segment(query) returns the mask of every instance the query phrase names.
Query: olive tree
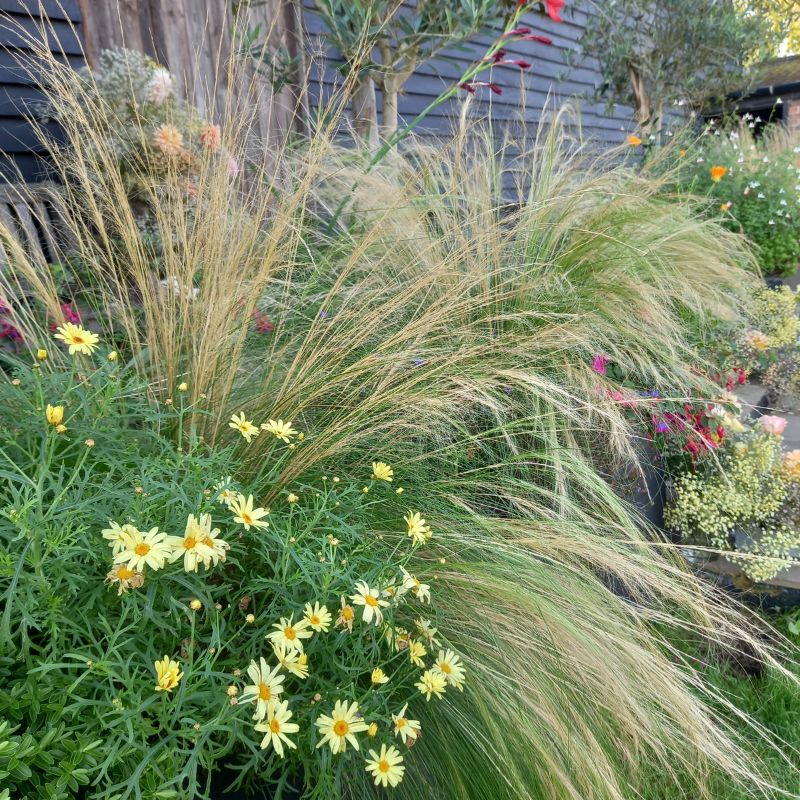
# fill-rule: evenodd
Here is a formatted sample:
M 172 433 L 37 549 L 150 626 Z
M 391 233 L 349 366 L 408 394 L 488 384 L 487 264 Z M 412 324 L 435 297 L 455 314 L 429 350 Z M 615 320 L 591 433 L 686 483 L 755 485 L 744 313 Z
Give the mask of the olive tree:
M 582 38 L 582 53 L 598 60 L 604 83 L 598 92 L 608 101 L 632 106 L 644 135 L 660 132 L 666 106 L 677 102 L 697 107 L 712 99 L 723 99 L 728 93 L 746 88 L 748 81 L 748 65 L 771 36 L 768 23 L 760 14 L 744 13 L 736 0 L 637 0 L 600 0 L 593 3 L 593 14 Z

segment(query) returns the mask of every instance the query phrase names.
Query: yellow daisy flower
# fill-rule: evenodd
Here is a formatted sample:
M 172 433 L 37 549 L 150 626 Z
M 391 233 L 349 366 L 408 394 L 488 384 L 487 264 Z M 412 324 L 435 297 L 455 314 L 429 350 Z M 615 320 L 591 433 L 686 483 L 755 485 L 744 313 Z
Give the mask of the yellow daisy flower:
M 266 638 L 270 639 L 276 645 L 282 645 L 288 650 L 303 651 L 303 647 L 302 640 L 312 637 L 313 632 L 310 628 L 308 620 L 304 618 L 295 623 L 292 615 L 288 618 L 282 617 L 278 623 L 274 623 L 273 626 L 276 630 L 269 633 Z
M 393 469 L 387 464 L 378 460 L 377 462 L 372 462 L 372 468 L 373 472 L 372 477 L 375 480 L 390 482 L 393 480 Z
M 368 726 L 363 720 L 362 716 L 359 712 L 357 703 L 353 702 L 348 706 L 347 701 L 338 700 L 335 704 L 331 716 L 321 715 L 315 722 L 322 737 L 317 744 L 317 749 L 328 743 L 333 755 L 345 752 L 349 742 L 356 750 L 360 750 L 355 734 L 367 730 Z
M 460 657 L 448 648 L 446 651 L 440 650 L 437 658 L 432 668 L 441 673 L 445 678 L 447 682 L 463 692 L 465 677 L 465 671 L 462 663 Z
M 259 435 L 259 429 L 249 420 L 247 420 L 243 412 L 238 415 L 233 414 L 229 423 L 229 427 L 240 432 L 247 442 L 250 443 L 251 439 Z
M 200 528 L 203 535 L 202 543 L 210 550 L 210 556 L 204 560 L 204 566 L 208 569 L 221 561 L 225 561 L 230 544 L 223 539 L 219 538 L 220 530 L 216 528 L 211 529 L 211 516 L 208 514 L 200 516 Z
M 53 426 L 57 426 L 63 422 L 64 407 L 60 405 L 55 406 L 48 404 L 46 408 L 46 419 L 49 424 Z
M 229 506 L 231 502 L 235 499 L 237 494 L 232 488 L 232 481 L 231 476 L 227 476 L 227 477 L 219 481 L 212 487 L 214 492 L 216 493 L 216 501 L 223 505 Z
M 445 693 L 446 687 L 446 680 L 443 674 L 435 670 L 426 670 L 422 675 L 419 681 L 413 685 L 425 696 L 429 702 L 432 696 L 440 697 Z
M 253 683 L 245 687 L 241 696 L 242 701 L 247 702 L 252 701 L 257 705 L 253 716 L 254 720 L 263 720 L 267 714 L 268 708 L 272 703 L 284 690 L 283 684 L 285 677 L 278 674 L 279 665 L 271 669 L 265 659 L 261 656 L 259 665 L 253 660 L 247 669 L 247 673 Z
M 389 677 L 385 673 L 380 667 L 377 667 L 372 670 L 371 675 L 371 683 L 375 686 L 381 685 L 386 683 L 389 681 Z
M 157 679 L 156 691 L 171 692 L 179 683 L 184 674 L 180 670 L 180 664 L 165 655 L 163 660 L 154 662 Z
M 407 702 L 397 715 L 392 714 L 392 720 L 394 724 L 394 733 L 399 736 L 405 745 L 410 747 L 421 732 L 421 725 L 419 721 L 407 718 L 407 712 L 408 704 Z
M 415 640 L 410 642 L 408 647 L 410 660 L 416 667 L 424 668 L 425 665 L 423 659 L 427 652 L 426 647 L 420 642 Z
M 140 532 L 132 524 L 125 524 L 121 526 L 116 522 L 109 520 L 110 527 L 101 531 L 103 538 L 109 541 L 112 551 L 112 555 L 115 556 L 129 546 L 130 539 Z
M 311 603 L 306 603 L 304 610 L 305 618 L 312 629 L 318 632 L 328 632 L 332 619 L 331 615 L 326 606 L 321 606 L 317 601 L 312 608 Z
M 115 563 L 125 563 L 130 569 L 141 570 L 146 566 L 154 570 L 162 569 L 172 554 L 172 547 L 167 541 L 167 534 L 159 531 L 156 526 L 146 533 L 136 530 L 127 536 L 124 548 L 114 556 Z
M 184 536 L 169 536 L 167 540 L 173 550 L 170 561 L 176 561 L 183 557 L 185 571 L 197 572 L 198 568 L 201 563 L 207 566 L 211 563 L 213 552 L 211 548 L 203 542 L 211 534 L 211 518 L 209 514 L 201 515 L 199 521 L 194 515 L 190 514 L 187 521 Z
M 58 327 L 54 338 L 62 340 L 69 348 L 69 354 L 73 355 L 77 353 L 85 355 L 91 355 L 96 348 L 100 336 L 72 323 L 65 323 Z
M 430 603 L 430 586 L 420 581 L 414 576 L 409 573 L 406 569 L 401 567 L 403 578 L 403 582 L 402 587 L 403 591 L 413 590 L 415 596 L 421 603 Z
M 107 574 L 106 580 L 109 584 L 118 584 L 118 595 L 120 596 L 132 588 L 140 588 L 144 582 L 144 573 L 129 569 L 125 564 L 118 564 Z
M 355 617 L 355 613 L 353 607 L 347 604 L 344 597 L 340 597 L 341 606 L 339 615 L 335 623 L 335 627 L 343 626 L 347 628 L 348 632 L 352 632 L 352 628 Z
M 265 749 L 272 745 L 279 757 L 284 758 L 283 744 L 292 749 L 296 749 L 296 744 L 288 738 L 287 734 L 299 732 L 299 725 L 288 721 L 292 716 L 292 712 L 288 710 L 288 701 L 271 703 L 267 710 L 267 719 L 263 722 L 254 726 L 255 731 L 266 733 L 261 743 L 261 748 Z
M 398 750 L 393 746 L 388 747 L 383 743 L 379 754 L 373 750 L 369 751 L 370 758 L 366 762 L 366 771 L 372 774 L 375 785 L 395 787 L 402 781 L 405 769 L 402 765 L 403 759 Z
M 414 544 L 419 545 L 423 544 L 427 541 L 432 538 L 432 532 L 426 521 L 419 512 L 409 512 L 408 516 L 404 516 L 404 520 L 408 526 L 407 535 L 412 539 Z
M 261 425 L 261 429 L 273 435 L 286 443 L 290 443 L 290 438 L 299 432 L 292 428 L 292 421 L 285 422 L 281 419 L 275 420 L 270 419 L 268 422 Z
M 273 640 L 272 644 L 273 650 L 281 668 L 298 678 L 302 679 L 306 679 L 309 675 L 307 654 L 292 649 L 288 649 L 282 644 L 276 644 Z
M 269 511 L 263 508 L 254 508 L 253 496 L 249 495 L 246 499 L 243 495 L 239 494 L 229 503 L 229 507 L 234 515 L 234 521 L 243 525 L 246 530 L 249 530 L 251 526 L 255 528 L 267 528 L 270 524 L 266 521 L 262 521 L 262 518 L 268 515 Z
M 364 581 L 357 581 L 355 588 L 355 594 L 350 596 L 350 600 L 356 605 L 364 606 L 362 620 L 369 625 L 374 619 L 375 624 L 380 624 L 383 620 L 383 616 L 381 608 L 389 605 L 387 601 L 380 598 L 380 593 L 377 589 L 373 589 Z

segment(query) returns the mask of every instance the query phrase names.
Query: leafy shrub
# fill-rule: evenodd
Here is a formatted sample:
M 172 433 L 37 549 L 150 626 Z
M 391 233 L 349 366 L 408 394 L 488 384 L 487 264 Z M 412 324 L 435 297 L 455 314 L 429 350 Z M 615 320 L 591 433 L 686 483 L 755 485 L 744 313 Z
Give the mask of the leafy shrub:
M 800 172 L 797 163 L 799 149 L 793 139 L 780 130 L 765 134 L 764 138 L 755 141 L 744 124 L 737 130 L 726 131 L 710 126 L 699 139 L 681 149 L 676 170 L 674 188 L 681 193 L 709 196 L 713 202 L 709 207 L 709 214 L 722 217 L 723 223 L 730 230 L 743 233 L 756 245 L 761 268 L 765 274 L 792 275 L 800 262 L 800 197 L 798 190 Z
M 220 757 L 246 779 L 282 785 L 293 776 L 327 798 L 360 781 L 365 754 L 379 784 L 388 758 L 391 786 L 402 781 L 404 752 L 446 691 L 464 690 L 464 667 L 436 626 L 435 590 L 414 575 L 431 571 L 415 554 L 434 536 L 424 517 L 410 509 L 398 526 L 393 518 L 402 487 L 392 490 L 393 470 L 377 461 L 363 486 L 331 476 L 281 492 L 269 510 L 254 506 L 250 487 L 223 477 L 240 462 L 235 445 L 212 452 L 196 438 L 180 449 L 157 430 L 179 430 L 192 412 L 180 390 L 175 402 L 157 409 L 140 399 L 127 371 L 97 353 L 100 366 L 81 360 L 70 370 L 43 374 L 42 368 L 22 369 L 2 400 L 16 411 L 3 428 L 0 449 L 10 469 L 1 530 L 5 555 L 6 604 L 2 619 L 3 649 L 26 654 L 23 663 L 5 663 L 1 701 L 7 717 L 36 729 L 34 707 L 46 707 L 79 736 L 64 747 L 57 768 L 38 751 L 55 753 L 49 734 L 40 742 L 28 733 L 5 744 L 9 776 L 67 798 L 91 779 L 103 782 L 103 797 L 116 796 L 136 774 L 135 797 L 144 789 L 191 797 L 207 791 L 207 779 Z M 250 428 L 239 417 L 231 422 L 249 443 L 258 434 L 271 440 L 259 479 L 269 485 L 298 450 L 314 442 L 281 420 Z M 341 704 L 347 710 L 325 727 L 324 720 Z M 267 759 L 260 751 L 272 747 L 280 758 Z M 66 338 L 84 335 L 75 327 Z
M 728 559 L 740 565 L 744 573 L 754 581 L 767 580 L 793 563 L 794 552 L 800 545 L 800 532 L 795 523 L 798 479 L 797 453 L 784 455 L 782 431 L 786 421 L 778 417 L 765 416 L 754 426 L 737 425 L 717 452 L 719 464 L 708 463 L 704 469 L 680 472 L 673 478 L 673 499 L 664 512 L 667 526 L 681 533 L 685 540 L 726 551 Z

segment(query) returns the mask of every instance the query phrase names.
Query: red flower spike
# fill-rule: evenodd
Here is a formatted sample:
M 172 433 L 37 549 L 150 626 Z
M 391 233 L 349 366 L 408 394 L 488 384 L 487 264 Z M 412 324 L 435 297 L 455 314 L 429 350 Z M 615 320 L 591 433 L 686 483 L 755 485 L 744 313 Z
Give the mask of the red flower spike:
M 523 41 L 533 41 L 541 43 L 547 45 L 552 45 L 552 39 L 546 36 L 540 35 L 525 35 Z
M 471 94 L 476 94 L 476 88 L 473 84 L 469 83 L 461 83 L 458 87 L 465 90 Z
M 504 34 L 506 36 L 524 36 L 532 33 L 531 28 L 527 27 L 519 27 L 509 31 Z
M 503 90 L 498 84 L 492 83 L 488 83 L 487 86 L 494 94 L 501 95 L 503 94 Z

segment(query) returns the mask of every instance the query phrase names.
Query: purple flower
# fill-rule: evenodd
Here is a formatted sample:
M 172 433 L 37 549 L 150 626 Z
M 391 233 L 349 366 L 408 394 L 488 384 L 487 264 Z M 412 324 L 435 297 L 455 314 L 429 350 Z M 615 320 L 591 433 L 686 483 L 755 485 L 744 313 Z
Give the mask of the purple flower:
M 605 375 L 606 373 L 607 361 L 608 361 L 607 357 L 601 354 L 595 355 L 592 363 L 592 367 L 598 374 Z
M 324 310 L 320 310 L 319 315 L 319 317 L 324 319 L 328 317 L 328 312 Z
M 416 366 L 420 366 L 424 364 L 425 363 L 424 359 L 418 358 L 413 360 L 413 364 Z
M 668 423 L 661 421 L 656 424 L 655 429 L 656 433 L 667 433 L 670 429 Z

